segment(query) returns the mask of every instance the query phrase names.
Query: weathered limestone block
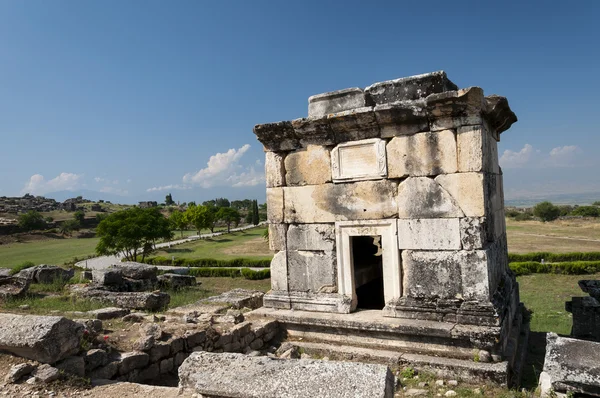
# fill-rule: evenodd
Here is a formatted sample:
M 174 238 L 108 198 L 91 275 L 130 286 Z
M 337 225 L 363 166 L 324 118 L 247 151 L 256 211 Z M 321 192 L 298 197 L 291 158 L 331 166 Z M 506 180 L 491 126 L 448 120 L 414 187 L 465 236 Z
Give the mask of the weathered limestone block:
M 83 357 L 79 356 L 72 356 L 63 360 L 56 364 L 56 368 L 66 373 L 80 377 L 84 377 L 85 373 L 85 361 Z
M 28 359 L 51 364 L 77 353 L 79 349 L 80 340 L 83 333 L 83 326 L 71 320 L 62 317 L 6 314 L 0 314 L 0 349 Z
M 101 285 L 110 286 L 115 286 L 123 284 L 123 277 L 122 270 L 118 269 L 107 269 L 103 270 L 92 270 L 92 281 L 97 284 Z
M 179 387 L 184 388 L 191 388 L 200 394 L 209 396 L 251 398 L 293 398 L 318 397 L 322 398 L 349 397 L 393 398 L 395 379 L 388 366 L 350 362 L 311 360 L 313 359 L 285 360 L 263 357 L 253 357 L 235 353 L 218 354 L 203 352 L 191 353 L 179 369 Z
M 454 128 L 457 128 L 463 125 L 480 125 L 483 123 L 482 112 L 485 107 L 484 97 L 482 88 L 476 87 L 469 87 L 471 88 L 462 89 L 455 91 L 449 91 L 437 94 L 433 94 L 427 97 L 427 110 L 430 121 L 430 130 L 435 131 Z
M 592 396 L 600 396 L 600 343 L 561 337 L 549 332 L 547 336 L 547 344 L 543 372 L 540 376 L 541 392 L 542 397 L 552 396 L 550 390 L 561 393 L 572 393 L 588 394 Z
M 267 206 L 267 215 L 269 223 L 282 223 L 284 218 L 284 188 L 267 188 L 266 192 Z
M 22 296 L 28 291 L 31 281 L 31 279 L 15 276 L 0 276 L 0 299 L 14 298 Z
M 452 196 L 439 184 L 435 180 L 425 177 L 409 177 L 401 183 L 398 188 L 398 218 L 405 218 L 413 219 L 424 218 L 457 218 L 465 215 Z
M 485 98 L 485 110 L 486 118 L 489 120 L 492 133 L 497 135 L 510 128 L 511 125 L 517 121 L 517 118 L 510 108 L 507 99 L 504 97 L 496 95 L 491 95 L 486 97 Z M 499 141 L 499 138 L 495 139 Z
M 281 121 L 283 122 L 269 123 L 255 126 L 253 130 L 258 139 L 267 151 L 285 151 L 294 150 L 300 148 L 300 144 L 296 136 L 291 122 L 287 121 Z
M 364 107 L 328 115 L 328 119 L 336 140 L 336 142 L 342 142 L 362 140 L 363 139 L 376 138 L 380 136 L 380 129 L 375 117 L 372 107 Z
M 185 287 L 194 286 L 198 284 L 195 277 L 190 275 L 182 275 L 171 273 L 166 273 L 158 276 L 158 280 L 159 286 L 164 288 L 168 288 L 177 290 Z
M 404 296 L 415 298 L 440 299 L 489 300 L 488 269 L 487 254 L 484 250 L 468 251 L 423 251 L 403 250 L 402 255 Z
M 458 87 L 452 82 L 448 78 L 444 71 L 437 71 L 435 72 L 418 75 L 376 83 L 366 88 L 365 93 L 372 99 L 375 104 L 384 104 L 398 101 L 409 100 L 415 100 L 420 98 L 424 98 L 435 93 L 439 93 L 451 90 L 457 90 Z
M 387 144 L 388 178 L 401 178 L 407 176 L 434 176 L 440 174 L 446 174 L 455 173 L 457 169 L 456 139 L 453 130 L 445 130 L 436 132 L 423 132 L 408 136 L 395 137 Z
M 213 296 L 203 300 L 203 302 L 214 303 L 227 303 L 234 309 L 239 309 L 246 308 L 255 309 L 261 307 L 263 304 L 263 300 L 264 292 L 261 291 L 236 288 L 221 294 L 217 296 Z
M 460 231 L 462 247 L 466 250 L 473 250 L 482 248 L 486 241 L 486 229 L 485 218 L 473 217 L 465 217 L 460 219 Z
M 484 174 L 480 173 L 455 173 L 457 174 L 440 175 L 435 178 L 436 182 L 449 193 L 464 213 L 465 216 L 472 217 L 481 217 L 486 216 L 485 208 L 486 202 L 484 192 Z
M 120 270 L 123 276 L 127 278 L 139 280 L 156 280 L 158 270 L 156 266 L 154 266 L 136 262 L 121 262 L 113 265 L 114 268 Z
M 458 172 L 483 172 L 498 173 L 498 162 L 497 143 L 482 125 L 474 126 L 462 126 L 457 129 L 458 167 Z
M 275 254 L 271 262 L 270 270 L 271 280 L 271 286 L 273 290 L 282 291 L 288 291 L 288 274 L 287 251 L 280 251 Z
M 278 153 L 274 152 L 266 152 L 265 157 L 265 165 L 266 187 L 268 188 L 285 186 L 285 177 L 284 156 Z
M 398 219 L 398 235 L 399 249 L 436 250 L 456 250 L 461 249 L 461 238 L 458 218 L 441 218 L 437 219 Z
M 331 160 L 329 150 L 325 147 L 313 145 L 309 145 L 306 149 L 298 150 L 287 155 L 285 159 L 285 168 L 286 172 L 285 179 L 287 186 L 310 185 L 314 185 L 323 184 L 331 181 L 332 177 L 331 172 Z
M 572 300 L 565 303 L 565 309 L 572 314 L 572 324 L 571 337 L 575 338 L 599 341 L 600 343 L 600 302 L 595 297 L 591 297 L 572 297 Z
M 355 181 L 379 179 L 387 176 L 386 145 L 385 141 L 378 138 L 362 140 L 343 143 L 335 147 L 331 152 L 331 170 L 334 183 L 335 182 Z
M 288 249 L 291 250 L 312 250 L 335 251 L 335 229 L 334 224 L 301 224 L 299 225 L 290 225 L 287 235 Z
M 336 253 L 332 251 L 303 251 L 289 250 L 287 256 L 288 263 L 289 287 L 289 291 L 310 292 L 318 292 L 324 289 L 331 290 L 336 284 Z
M 336 221 L 391 218 L 396 216 L 398 212 L 398 207 L 396 203 L 397 189 L 397 183 L 387 180 L 364 181 L 347 184 L 325 184 L 317 186 L 289 187 L 284 188 L 285 208 L 285 223 L 331 223 Z
M 361 108 L 366 106 L 365 95 L 362 89 L 358 88 L 349 88 L 341 90 L 320 94 L 309 97 L 308 102 L 309 102 L 308 113 L 308 117 L 317 117 L 349 110 L 357 108 Z
M 269 249 L 274 251 L 278 251 L 285 250 L 287 245 L 286 245 L 288 225 L 286 224 L 269 224 L 268 228 L 269 230 Z
M 308 145 L 333 145 L 336 143 L 334 134 L 329 121 L 325 115 L 321 117 L 298 118 L 292 121 L 292 125 L 295 131 L 296 135 L 300 141 L 302 147 L 306 147 Z
M 406 135 L 430 130 L 426 112 L 426 103 L 424 99 L 420 100 L 395 102 L 386 104 L 376 105 L 374 109 L 376 118 L 381 130 L 381 137 L 384 138 Z
M 143 352 L 130 352 L 121 354 L 119 361 L 119 366 L 118 371 L 121 376 L 128 373 L 135 369 L 139 369 L 144 367 L 148 365 L 150 358 L 148 354 Z

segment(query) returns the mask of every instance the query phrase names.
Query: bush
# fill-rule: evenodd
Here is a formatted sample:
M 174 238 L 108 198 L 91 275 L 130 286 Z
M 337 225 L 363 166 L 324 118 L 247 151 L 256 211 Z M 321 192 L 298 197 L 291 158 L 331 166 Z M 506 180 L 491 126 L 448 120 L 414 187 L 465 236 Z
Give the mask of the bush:
M 513 218 L 518 216 L 522 213 L 517 210 L 513 209 L 508 209 L 505 211 L 505 215 L 508 217 Z
M 181 258 L 173 260 L 162 256 L 158 256 L 146 258 L 144 262 L 151 265 L 169 265 L 191 267 L 199 267 L 203 268 L 208 267 L 214 268 L 215 267 L 238 267 L 261 268 L 269 268 L 271 260 L 269 259 L 257 259 L 237 258 L 230 260 L 218 260 L 209 258 L 193 259 L 194 258 L 189 259 Z M 141 260 L 138 255 L 137 261 Z
M 540 203 L 539 203 L 534 207 L 533 212 L 536 217 L 540 218 L 544 222 L 556 220 L 560 215 L 560 209 L 551 203 L 552 202 L 545 201 Z
M 582 252 L 560 253 L 538 252 L 532 252 L 534 253 L 517 254 L 509 253 L 508 257 L 509 259 L 509 263 L 518 262 L 541 262 L 541 261 L 553 263 L 563 262 L 584 261 L 600 261 L 600 252 Z
M 257 280 L 266 279 L 270 278 L 270 270 L 266 270 L 256 271 L 246 268 L 239 269 L 235 268 L 217 268 L 202 267 L 198 268 L 191 268 L 189 274 L 196 277 L 233 277 L 231 278 L 242 277 L 251 280 Z
M 581 261 L 552 263 L 542 263 L 534 261 L 528 261 L 526 262 L 514 262 L 509 264 L 511 270 L 517 275 L 526 275 L 534 273 L 549 273 L 575 275 L 586 274 L 591 274 L 600 272 L 600 261 Z
M 600 215 L 600 208 L 595 206 L 579 206 L 572 211 L 571 214 L 575 216 L 594 217 L 599 217 Z
M 514 220 L 517 221 L 528 221 L 533 219 L 533 217 L 531 214 L 527 213 L 519 213 L 518 215 L 514 217 Z
M 36 265 L 32 262 L 28 261 L 22 263 L 17 265 L 18 266 L 13 267 L 10 273 L 13 275 L 21 271 L 22 270 L 33 267 Z

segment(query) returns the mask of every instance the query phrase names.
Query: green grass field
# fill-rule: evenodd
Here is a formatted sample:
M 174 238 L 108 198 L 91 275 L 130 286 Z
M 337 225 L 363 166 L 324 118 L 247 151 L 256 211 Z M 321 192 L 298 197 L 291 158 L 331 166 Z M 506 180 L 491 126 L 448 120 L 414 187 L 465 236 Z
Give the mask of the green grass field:
M 99 240 L 98 238 L 87 238 L 85 239 L 52 239 L 23 243 L 13 243 L 0 245 L 0 267 L 5 268 L 12 268 L 21 263 L 29 260 L 35 264 L 46 264 L 61 265 L 71 260 L 75 257 L 81 258 L 95 253 L 95 248 Z
M 260 259 L 271 258 L 272 254 L 269 250 L 267 241 L 262 237 L 265 229 L 260 227 L 240 232 L 236 232 L 209 239 L 199 240 L 175 246 L 169 249 L 162 249 L 153 254 L 153 256 L 161 256 L 169 258 L 173 256 L 176 258 L 213 258 L 219 260 L 231 259 L 242 257 L 252 259 Z

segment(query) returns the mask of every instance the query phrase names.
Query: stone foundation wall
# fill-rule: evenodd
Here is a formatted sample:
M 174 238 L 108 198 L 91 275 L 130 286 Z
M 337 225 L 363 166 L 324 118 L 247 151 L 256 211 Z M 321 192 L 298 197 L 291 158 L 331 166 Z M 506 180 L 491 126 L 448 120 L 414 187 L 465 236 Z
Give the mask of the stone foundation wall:
M 488 323 L 499 324 L 505 310 L 494 304 L 504 301 L 494 298 L 506 278 L 514 278 L 508 268 L 502 179 L 497 146 L 500 134 L 517 120 L 504 97 L 484 96 L 482 88 L 474 87 L 460 90 L 441 72 L 373 84 L 364 90 L 356 88 L 310 97 L 308 118 L 255 126 L 254 131 L 266 152 L 266 177 L 270 248 L 276 252 L 271 266 L 272 292 L 265 297 L 265 305 L 270 307 L 349 312 L 353 310 L 355 299 L 347 292 L 340 292 L 340 263 L 339 228 L 342 222 L 359 221 L 395 220 L 398 246 L 399 279 L 389 286 L 399 286 L 386 303 L 385 311 L 388 316 L 455 320 L 460 312 L 485 314 Z M 480 323 L 480 319 L 469 316 L 457 317 L 465 322 Z M 514 295 L 512 290 L 503 294 Z

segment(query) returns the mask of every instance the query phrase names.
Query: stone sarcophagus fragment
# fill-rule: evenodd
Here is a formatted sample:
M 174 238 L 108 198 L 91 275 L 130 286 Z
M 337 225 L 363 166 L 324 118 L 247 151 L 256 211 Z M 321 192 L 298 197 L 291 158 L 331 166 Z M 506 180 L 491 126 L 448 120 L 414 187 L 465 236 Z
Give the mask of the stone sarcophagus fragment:
M 500 135 L 517 120 L 504 97 L 485 95 L 479 86 L 459 90 L 443 71 L 373 84 L 365 89 L 353 88 L 309 97 L 308 118 L 258 125 L 253 130 L 266 152 L 267 203 L 270 247 L 276 252 L 271 265 L 272 289 L 264 298 L 265 307 L 282 310 L 316 311 L 350 315 L 359 310 L 376 310 L 381 317 L 490 327 L 489 344 L 484 348 L 493 353 L 503 351 L 519 306 L 518 286 L 508 267 L 502 180 L 497 147 Z

